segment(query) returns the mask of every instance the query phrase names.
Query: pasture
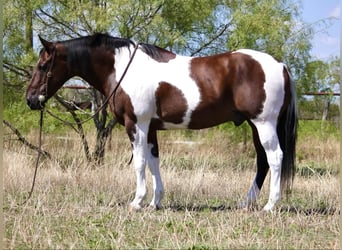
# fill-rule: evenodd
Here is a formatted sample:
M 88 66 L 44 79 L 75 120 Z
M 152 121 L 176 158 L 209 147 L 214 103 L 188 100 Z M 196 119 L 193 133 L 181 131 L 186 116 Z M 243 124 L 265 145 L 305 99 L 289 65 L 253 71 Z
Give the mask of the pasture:
M 99 166 L 91 166 L 86 162 L 79 138 L 72 132 L 65 132 L 58 135 L 44 134 L 44 149 L 54 155 L 52 159 L 42 158 L 33 196 L 25 206 L 17 206 L 27 196 L 32 180 L 36 153 L 16 141 L 5 139 L 3 156 L 4 162 L 4 197 L 5 249 L 120 249 L 145 248 L 184 249 L 240 248 L 257 249 L 339 249 L 339 237 L 340 192 L 339 179 L 340 143 L 337 129 L 332 132 L 326 131 L 318 126 L 310 130 L 305 123 L 300 122 L 297 150 L 297 171 L 291 196 L 284 197 L 273 213 L 264 213 L 260 211 L 267 201 L 269 188 L 269 175 L 268 175 L 255 209 L 248 212 L 238 209 L 237 204 L 244 199 L 255 174 L 255 154 L 249 130 L 245 146 L 242 138 L 243 127 L 229 129 L 220 127 L 198 131 L 171 131 L 159 132 L 161 172 L 165 187 L 165 197 L 162 204 L 164 209 L 153 211 L 130 212 L 126 207 L 133 198 L 135 189 L 135 177 L 133 166 L 128 164 L 131 154 L 131 147 L 123 128 L 114 129 L 110 150 L 107 148 L 105 163 Z M 37 132 L 32 132 L 27 139 L 36 142 Z M 86 135 L 90 138 L 96 138 L 90 129 Z M 150 174 L 147 169 L 147 181 L 151 182 Z M 145 203 L 150 200 L 150 191 Z

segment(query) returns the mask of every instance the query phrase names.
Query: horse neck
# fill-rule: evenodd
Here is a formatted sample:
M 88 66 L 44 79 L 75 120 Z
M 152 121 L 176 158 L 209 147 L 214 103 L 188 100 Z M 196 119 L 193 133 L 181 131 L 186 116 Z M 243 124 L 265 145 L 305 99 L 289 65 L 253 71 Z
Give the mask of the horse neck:
M 105 51 L 95 50 L 80 51 L 79 60 L 73 62 L 73 61 L 69 62 L 69 69 L 71 73 L 72 77 L 76 76 L 80 77 L 85 80 L 85 81 L 106 96 L 109 87 L 107 85 L 109 84 L 108 80 L 114 72 L 113 66 L 114 62 L 114 55 L 109 53 Z

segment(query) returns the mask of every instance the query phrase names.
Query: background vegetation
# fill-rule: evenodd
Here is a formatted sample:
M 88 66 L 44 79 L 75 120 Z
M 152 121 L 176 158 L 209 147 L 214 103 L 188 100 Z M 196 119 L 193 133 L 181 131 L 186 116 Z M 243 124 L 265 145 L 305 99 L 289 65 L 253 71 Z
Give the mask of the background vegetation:
M 160 133 L 162 173 L 167 193 L 161 211 L 129 214 L 125 206 L 133 198 L 134 176 L 132 168 L 127 166 L 130 155 L 130 146 L 122 127 L 117 127 L 110 134 L 103 160 L 95 167 L 84 154 L 84 146 L 79 137 L 83 135 L 46 114 L 44 121 L 44 149 L 53 154 L 52 159 L 44 158 L 41 164 L 33 199 L 25 206 L 16 206 L 25 198 L 30 185 L 36 153 L 20 143 L 8 126 L 4 131 L 5 192 L 4 205 L 6 233 L 6 248 L 187 248 L 195 249 L 220 248 L 338 248 L 339 187 L 338 183 L 339 141 L 339 109 L 332 95 L 311 97 L 302 94 L 309 92 L 331 92 L 340 81 L 339 58 L 333 57 L 323 61 L 310 56 L 312 34 L 327 27 L 332 20 L 322 20 L 314 24 L 304 23 L 301 17 L 300 0 L 204 0 L 198 1 L 164 0 L 10 0 L 4 0 L 3 20 L 4 116 L 28 141 L 36 143 L 39 113 L 29 110 L 25 102 L 25 93 L 40 47 L 37 37 L 38 33 L 49 40 L 62 40 L 100 32 L 158 45 L 179 54 L 195 56 L 207 55 L 240 48 L 249 48 L 267 52 L 287 64 L 295 79 L 298 93 L 300 122 L 295 186 L 291 196 L 284 200 L 273 214 L 263 215 L 258 210 L 245 213 L 237 209 L 237 203 L 243 199 L 255 174 L 255 155 L 248 126 L 244 124 L 236 128 L 231 123 L 201 131 L 168 131 Z M 116 119 L 103 113 L 98 119 L 84 125 L 83 130 L 91 150 L 95 153 L 99 142 L 95 139 L 101 131 L 114 128 Z M 78 91 L 62 89 L 58 94 L 68 100 L 101 99 L 94 90 Z M 51 99 L 47 107 L 64 119 L 73 120 L 69 112 L 55 99 Z M 263 207 L 268 195 L 268 184 L 266 182 L 257 208 Z M 77 111 L 76 115 L 81 119 L 88 116 Z
M 89 0 L 85 1 L 73 0 L 69 1 L 53 0 L 4 0 L 4 33 L 3 37 L 4 59 L 4 119 L 14 126 L 25 136 L 31 129 L 37 127 L 39 114 L 29 109 L 25 103 L 25 92 L 41 46 L 37 38 L 38 34 L 53 41 L 68 39 L 97 32 L 106 32 L 114 35 L 154 44 L 184 55 L 201 56 L 241 48 L 249 48 L 267 52 L 287 64 L 296 81 L 300 108 L 300 117 L 304 119 L 318 119 L 339 121 L 339 107 L 334 103 L 335 98 L 331 95 L 312 98 L 303 96 L 302 93 L 323 91 L 332 92 L 333 87 L 340 82 L 339 75 L 339 58 L 332 57 L 325 61 L 315 59 L 310 57 L 311 40 L 315 32 L 324 30 L 331 23 L 332 19 L 322 20 L 314 24 L 302 22 L 301 13 L 301 2 L 294 0 L 203 0 L 199 1 L 159 0 L 134 1 L 130 0 Z M 104 145 L 116 123 L 115 118 L 108 116 L 105 107 L 99 116 L 96 116 L 93 123 L 84 127 L 96 127 L 98 139 L 92 156 L 87 157 L 90 161 L 99 158 L 102 162 Z M 66 100 L 82 101 L 90 99 L 100 107 L 101 99 L 96 91 L 90 90 L 87 95 L 71 91 L 62 90 L 57 93 Z M 62 132 L 66 129 L 64 124 L 47 115 L 44 122 L 45 132 Z M 62 118 L 73 121 L 72 117 L 58 101 L 52 99 L 47 106 Z M 77 112 L 73 116 L 85 117 Z M 85 136 L 79 130 L 80 139 Z
M 106 32 L 112 35 L 133 39 L 137 41 L 155 44 L 180 54 L 196 56 L 212 54 L 240 48 L 249 48 L 264 51 L 274 56 L 288 65 L 296 81 L 299 97 L 303 100 L 301 93 L 323 91 L 332 91 L 333 86 L 339 83 L 339 58 L 332 57 L 325 61 L 315 59 L 310 56 L 311 40 L 315 32 L 324 30 L 331 23 L 332 19 L 322 20 L 314 24 L 306 23 L 302 20 L 300 2 L 295 0 L 216 0 L 184 1 L 172 0 L 168 1 L 158 0 L 145 0 L 141 1 L 127 0 L 89 0 L 85 1 L 73 0 L 69 1 L 53 0 L 5 0 L 3 13 L 4 27 L 3 44 L 4 52 L 4 118 L 14 123 L 17 127 L 21 128 L 25 126 L 22 121 L 30 120 L 30 116 L 36 115 L 25 106 L 24 96 L 27 84 L 30 80 L 32 69 L 37 60 L 37 53 L 41 47 L 37 38 L 38 34 L 53 41 L 68 39 L 97 32 Z M 314 103 L 322 99 L 315 98 Z M 26 118 L 19 121 L 17 117 Z M 332 98 L 326 97 L 331 102 Z M 306 108 L 304 102 L 302 108 Z M 34 125 L 28 122 L 29 126 Z

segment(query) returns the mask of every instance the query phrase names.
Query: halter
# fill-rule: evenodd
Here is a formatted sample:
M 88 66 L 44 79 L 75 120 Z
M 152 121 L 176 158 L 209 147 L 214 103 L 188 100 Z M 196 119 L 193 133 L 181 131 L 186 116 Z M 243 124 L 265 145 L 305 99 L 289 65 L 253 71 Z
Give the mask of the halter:
M 48 92 L 48 83 L 50 78 L 52 78 L 52 69 L 54 64 L 56 51 L 57 50 L 53 49 L 51 61 L 51 63 L 45 77 L 43 79 L 45 80 L 41 82 L 40 86 L 43 86 L 45 83 L 45 96 L 41 95 L 38 97 L 41 98 L 39 97 L 42 96 L 44 97 L 43 100 L 39 100 L 40 104 L 45 100 Z M 43 107 L 42 104 L 41 106 Z

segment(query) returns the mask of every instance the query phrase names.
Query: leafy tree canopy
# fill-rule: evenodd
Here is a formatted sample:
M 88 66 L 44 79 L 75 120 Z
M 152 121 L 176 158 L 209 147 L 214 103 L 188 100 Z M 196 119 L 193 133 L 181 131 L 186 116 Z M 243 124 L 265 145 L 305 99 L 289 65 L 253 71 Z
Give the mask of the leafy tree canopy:
M 5 108 L 18 101 L 22 103 L 24 112 L 28 110 L 23 99 L 27 83 L 31 76 L 32 68 L 36 62 L 38 51 L 41 46 L 37 38 L 37 34 L 41 34 L 44 38 L 52 40 L 62 40 L 99 32 L 106 32 L 112 35 L 130 38 L 137 41 L 154 44 L 180 54 L 198 56 L 207 55 L 240 48 L 249 48 L 264 51 L 274 56 L 287 64 L 297 82 L 298 89 L 302 91 L 322 88 L 307 83 L 312 82 L 327 84 L 329 76 L 335 83 L 339 74 L 335 74 L 338 64 L 331 62 L 330 66 L 332 70 L 326 71 L 325 62 L 311 62 L 310 51 L 312 37 L 315 31 L 315 25 L 305 24 L 301 18 L 300 2 L 292 0 L 153 0 L 4 0 L 3 12 L 4 32 L 3 36 L 4 74 L 4 103 Z M 330 75 L 326 76 L 327 71 Z

